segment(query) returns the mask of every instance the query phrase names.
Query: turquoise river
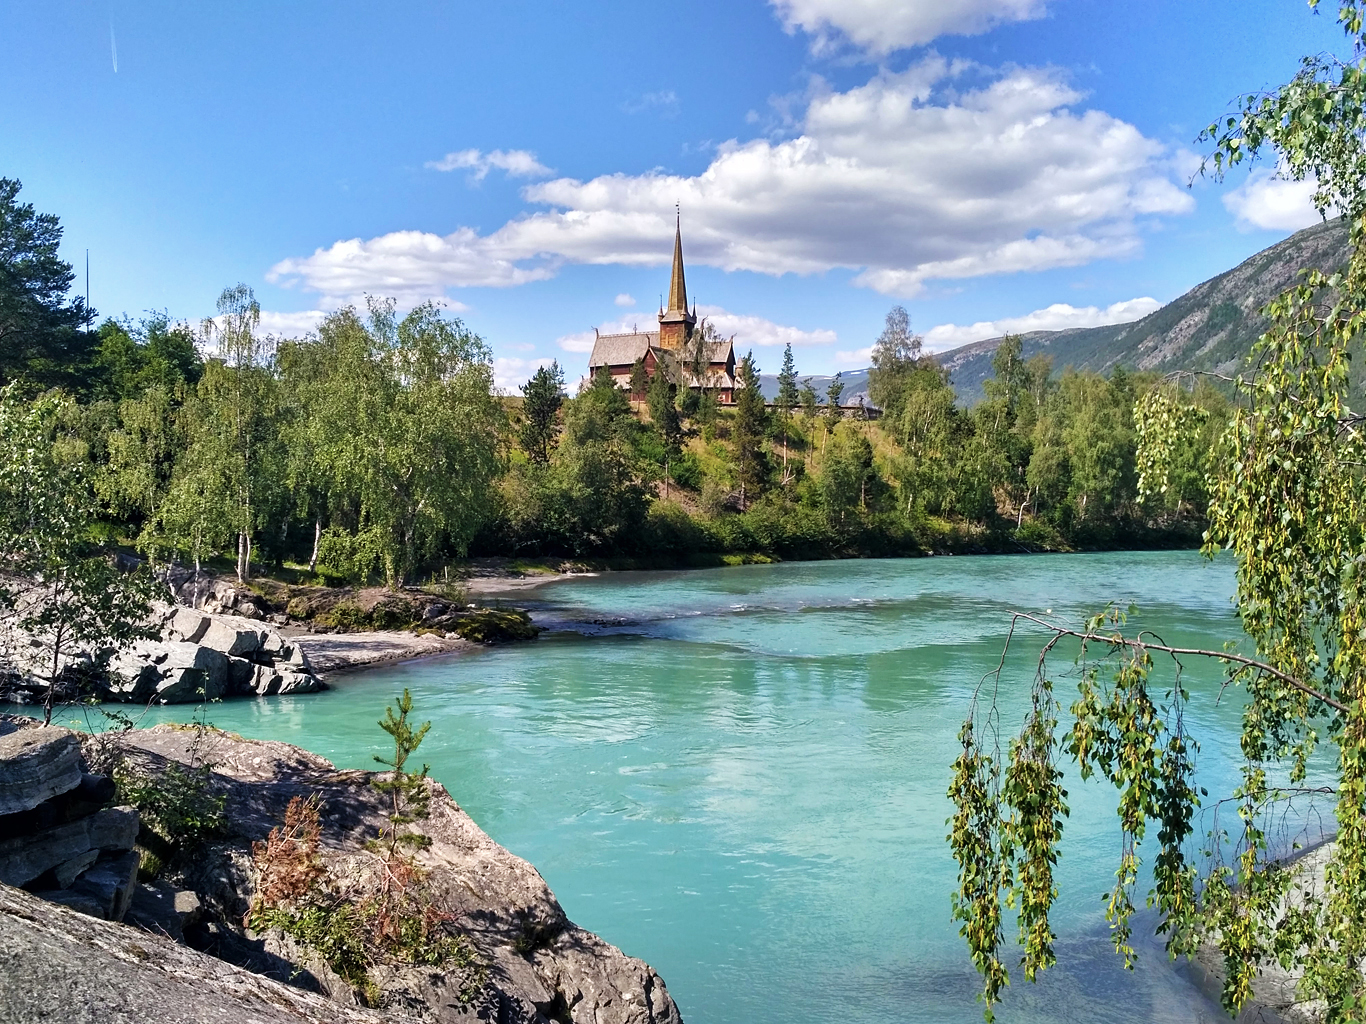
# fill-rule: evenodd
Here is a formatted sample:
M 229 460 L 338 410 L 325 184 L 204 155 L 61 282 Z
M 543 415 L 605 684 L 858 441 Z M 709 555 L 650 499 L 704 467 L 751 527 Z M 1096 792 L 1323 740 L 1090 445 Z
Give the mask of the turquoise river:
M 1135 621 L 1174 644 L 1216 647 L 1240 634 L 1232 608 L 1233 564 L 1183 552 L 794 563 L 684 572 L 620 573 L 562 581 L 519 596 L 550 630 L 536 642 L 401 664 L 339 677 L 325 694 L 216 704 L 207 712 L 213 724 L 248 736 L 290 741 L 348 767 L 368 767 L 386 738 L 375 724 L 386 703 L 409 686 L 420 717 L 433 722 L 421 756 L 484 830 L 540 869 L 572 919 L 658 968 L 689 1024 L 974 1022 L 982 1020 L 975 974 L 949 912 L 956 871 L 946 844 L 947 784 L 959 727 L 977 682 L 999 661 L 1011 610 L 1034 611 L 1074 625 L 1111 602 L 1140 610 Z M 1072 810 L 1060 865 L 1058 966 L 1034 986 L 1016 977 L 997 1016 L 1002 1022 L 1185 1022 L 1227 1019 L 1151 941 L 1140 943 L 1140 966 L 1127 973 L 1110 950 L 1100 895 L 1110 888 L 1119 847 L 1112 790 L 1069 773 Z M 1185 676 L 1193 698 L 1187 721 L 1201 742 L 1200 779 L 1214 794 L 1235 784 L 1239 709 L 1237 694 L 1219 695 L 1219 669 L 1192 663 Z M 1035 631 L 1017 636 L 998 698 L 1004 723 L 1019 723 L 1041 640 Z M 1063 702 L 1070 703 L 1076 671 L 1066 653 L 1053 661 Z M 153 720 L 188 719 L 193 708 L 155 708 Z

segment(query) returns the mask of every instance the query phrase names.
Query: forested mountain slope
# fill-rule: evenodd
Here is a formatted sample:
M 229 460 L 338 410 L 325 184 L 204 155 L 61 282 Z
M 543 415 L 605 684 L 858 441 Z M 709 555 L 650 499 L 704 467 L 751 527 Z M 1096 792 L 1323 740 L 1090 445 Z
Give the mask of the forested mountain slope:
M 1259 311 L 1272 298 L 1294 282 L 1299 271 L 1310 267 L 1330 272 L 1345 264 L 1348 252 L 1347 230 L 1340 218 L 1301 231 L 1246 260 L 1238 266 L 1199 285 L 1172 302 L 1137 321 L 1119 325 L 1022 334 L 1024 359 L 1039 354 L 1051 355 L 1056 371 L 1069 366 L 1106 373 L 1116 366 L 1146 370 L 1206 369 L 1227 372 L 1236 369 L 1267 325 Z M 991 360 L 1002 339 L 992 338 L 955 349 L 937 357 L 949 371 L 960 402 L 971 406 L 983 398 L 983 382 L 992 376 Z

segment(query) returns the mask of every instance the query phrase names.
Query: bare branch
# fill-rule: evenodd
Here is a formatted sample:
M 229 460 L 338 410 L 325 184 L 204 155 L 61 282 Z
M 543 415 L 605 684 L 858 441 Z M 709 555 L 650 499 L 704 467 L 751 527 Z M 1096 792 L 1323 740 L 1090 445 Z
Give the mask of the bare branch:
M 1315 689 L 1297 678 L 1276 668 L 1268 663 L 1229 652 L 1194 648 L 1185 648 L 1144 642 L 1140 639 L 1130 639 L 1117 634 L 1102 634 L 1076 631 L 1050 623 L 1032 614 L 1016 612 L 1012 616 L 1012 630 L 1015 622 L 1022 619 L 1040 625 L 1056 634 L 1054 639 L 1045 647 L 1045 652 L 1062 637 L 1069 636 L 1085 641 L 1101 642 L 1116 647 L 1125 647 L 1140 651 L 1157 651 L 1174 655 L 1187 655 L 1207 657 L 1255 669 L 1266 673 L 1343 714 L 1349 713 L 1347 706 Z

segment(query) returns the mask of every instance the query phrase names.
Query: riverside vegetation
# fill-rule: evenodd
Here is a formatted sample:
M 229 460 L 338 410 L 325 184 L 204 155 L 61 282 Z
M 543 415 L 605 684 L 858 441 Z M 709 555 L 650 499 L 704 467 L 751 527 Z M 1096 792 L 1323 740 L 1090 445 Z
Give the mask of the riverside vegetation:
M 1319 212 L 1341 211 L 1348 225 L 1352 255 L 1341 273 L 1310 272 L 1266 309 L 1271 326 L 1256 345 L 1251 372 L 1233 379 L 1237 403 L 1212 452 L 1207 554 L 1226 547 L 1237 553 L 1237 609 L 1255 651 L 1180 649 L 1148 631 L 1130 629 L 1126 615 L 1113 608 L 1077 629 L 1018 614 L 1014 625 L 1051 631 L 1032 682 L 1032 708 L 1001 756 L 1002 727 L 994 704 L 1002 669 L 988 674 L 960 734 L 963 750 L 953 766 L 951 845 L 961 872 L 953 910 L 982 978 L 988 1020 L 1010 977 L 1003 950 L 1006 907 L 1017 910 L 1020 967 L 1029 981 L 1055 962 L 1051 909 L 1058 895 L 1054 872 L 1068 806 L 1059 759 L 1075 760 L 1084 780 L 1096 774 L 1116 786 L 1121 840 L 1115 883 L 1106 905 L 1115 951 L 1132 964 L 1132 923 L 1140 875 L 1139 845 L 1157 831 L 1147 904 L 1158 912 L 1158 930 L 1173 958 L 1213 946 L 1222 957 L 1224 1006 L 1235 1014 L 1253 999 L 1260 972 L 1277 966 L 1298 983 L 1299 1019 L 1366 1022 L 1366 589 L 1366 447 L 1362 414 L 1352 410 L 1350 365 L 1366 326 L 1366 3 L 1346 0 L 1337 14 L 1353 55 L 1305 57 L 1295 78 L 1274 92 L 1249 96 L 1201 135 L 1214 149 L 1207 166 L 1217 176 L 1257 156 L 1273 156 L 1289 178 L 1315 181 Z M 1229 794 L 1207 794 L 1194 783 L 1198 743 L 1187 722 L 1181 659 L 1212 658 L 1228 668 L 1228 686 L 1245 689 L 1240 782 Z M 1147 393 L 1135 414 L 1141 441 L 1139 494 L 1164 494 L 1184 469 L 1181 439 L 1208 429 L 1204 413 L 1174 379 Z M 1336 832 L 1317 879 L 1275 837 L 1278 825 L 1302 815 L 1296 804 L 1316 796 L 1334 803 Z M 1078 695 L 1064 713 L 1049 657 L 1063 641 L 1080 644 Z M 1210 801 L 1236 808 L 1235 825 L 1196 837 L 1195 810 Z M 1306 784 L 1310 758 L 1325 741 L 1337 750 L 1331 787 Z
M 839 404 L 838 381 L 823 395 L 798 375 L 790 349 L 783 354 L 776 405 L 762 401 L 754 355 L 742 359 L 736 405 L 721 408 L 715 395 L 677 388 L 666 371 L 627 394 L 600 376 L 566 398 L 561 368 L 544 367 L 512 398 L 494 392 L 489 347 L 459 321 L 426 304 L 403 316 L 386 300 L 333 313 L 305 340 L 261 337 L 258 305 L 245 285 L 223 291 L 216 316 L 196 330 L 160 315 L 95 323 L 81 299 L 66 301 L 73 271 L 56 254 L 60 224 L 19 201 L 19 183 L 5 180 L 0 195 L 5 273 L 0 275 L 1 415 L 28 423 L 24 451 L 38 450 L 86 496 L 90 514 L 61 534 L 80 541 L 130 545 L 155 558 L 231 566 L 240 580 L 289 568 L 332 582 L 420 582 L 467 555 L 606 560 L 622 564 L 714 564 L 727 558 L 886 555 L 928 552 L 1193 545 L 1204 523 L 1206 458 L 1230 404 L 1215 386 L 1200 384 L 1193 397 L 1208 417 L 1205 436 L 1189 439 L 1160 502 L 1139 503 L 1134 406 L 1159 383 L 1153 374 L 1055 372 L 1045 358 L 1021 359 L 1018 339 L 1000 346 L 985 402 L 961 408 L 948 376 L 922 349 L 903 309 L 893 309 L 874 348 L 869 397 L 882 414 L 875 420 Z M 18 441 L 1 439 L 6 465 L 22 455 Z
M 1023 973 L 1030 980 L 1053 963 L 1054 867 L 1067 810 L 1058 759 L 1065 754 L 1118 787 L 1122 850 L 1107 910 L 1117 952 L 1130 961 L 1140 845 L 1152 825 L 1159 845 L 1149 898 L 1173 956 L 1213 943 L 1224 956 L 1226 1006 L 1234 1012 L 1250 1000 L 1258 970 L 1272 962 L 1300 973 L 1302 993 L 1332 1022 L 1366 1022 L 1366 638 L 1361 567 L 1366 561 L 1366 439 L 1349 404 L 1349 360 L 1366 324 L 1366 5 L 1349 0 L 1338 11 L 1354 56 L 1307 58 L 1295 80 L 1209 128 L 1215 175 L 1258 154 L 1274 154 L 1291 177 L 1315 180 L 1320 211 L 1341 210 L 1349 226 L 1352 257 L 1341 273 L 1313 272 L 1268 308 L 1270 323 L 1247 376 L 1218 381 L 1052 372 L 1045 361 L 1022 362 L 1017 342 L 1000 346 L 986 401 L 966 411 L 897 308 L 875 346 L 869 393 L 883 418 L 848 420 L 835 399 L 822 404 L 785 358 L 776 411 L 760 400 L 755 359 L 745 356 L 735 410 L 673 387 L 664 374 L 629 396 L 600 376 L 565 401 L 556 367 L 541 371 L 514 402 L 494 395 L 487 346 L 431 305 L 400 318 L 389 302 L 332 314 L 310 340 L 269 342 L 258 337 L 259 309 L 245 286 L 228 289 L 201 334 L 217 354 L 201 360 L 191 333 L 160 318 L 80 330 L 89 310 L 64 298 L 72 275 L 56 257 L 57 223 L 17 204 L 17 183 L 5 182 L 1 222 L 34 257 L 7 265 L 0 316 L 7 341 L 3 414 L 12 421 L 36 417 L 44 460 L 89 487 L 100 503 L 79 540 L 132 540 L 145 552 L 194 560 L 234 553 L 238 577 L 289 559 L 340 579 L 410 581 L 439 559 L 482 553 L 679 559 L 707 552 L 818 555 L 1170 542 L 1196 536 L 1238 552 L 1238 611 L 1256 652 L 1175 650 L 1110 611 L 1076 629 L 1052 624 L 1033 682 L 1033 708 L 1002 758 L 995 708 L 971 710 L 953 772 L 952 848 L 962 870 L 953 908 L 983 980 L 988 1017 L 1009 978 L 1003 956 L 1005 907 L 1017 909 Z M 1194 851 L 1194 754 L 1181 679 L 1156 679 L 1154 654 L 1222 659 L 1246 694 L 1237 828 Z M 1308 760 L 1322 739 L 1337 747 L 1336 838 L 1321 887 L 1296 894 L 1296 870 L 1268 841 L 1269 821 L 1301 794 Z M 1066 732 L 1047 657 L 1063 639 L 1080 640 L 1083 677 Z M 308 808 L 296 806 L 293 829 L 311 835 Z M 23 465 L 24 451 L 5 451 L 5 464 Z

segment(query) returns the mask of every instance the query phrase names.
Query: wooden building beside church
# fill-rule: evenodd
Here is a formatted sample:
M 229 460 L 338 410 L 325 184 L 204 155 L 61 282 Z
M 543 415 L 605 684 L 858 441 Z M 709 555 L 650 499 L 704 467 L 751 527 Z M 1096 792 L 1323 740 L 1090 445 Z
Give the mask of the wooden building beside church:
M 688 308 L 681 242 L 681 226 L 677 224 L 668 305 L 658 313 L 658 331 L 596 335 L 589 363 L 590 377 L 606 367 L 619 388 L 630 390 L 633 365 L 638 361 L 643 363 L 648 376 L 652 379 L 662 363 L 680 369 L 681 384 L 691 389 L 712 391 L 721 404 L 733 404 L 736 385 L 733 339 L 704 343 L 695 309 Z M 706 345 L 705 351 L 699 352 L 698 345 Z

